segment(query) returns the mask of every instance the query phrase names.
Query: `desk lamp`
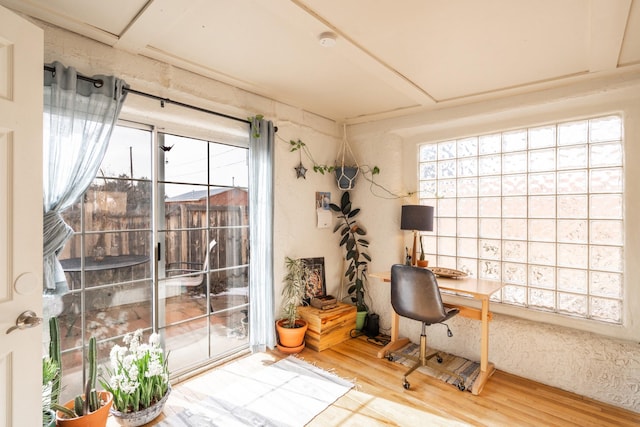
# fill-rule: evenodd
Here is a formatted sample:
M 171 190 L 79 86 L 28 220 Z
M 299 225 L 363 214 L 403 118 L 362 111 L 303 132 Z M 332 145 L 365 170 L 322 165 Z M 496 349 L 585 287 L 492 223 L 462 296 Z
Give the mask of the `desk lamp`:
M 414 234 L 413 240 L 412 257 L 411 265 L 415 266 L 417 262 L 416 255 L 417 241 L 418 231 L 433 231 L 433 225 L 434 209 L 432 206 L 420 205 L 402 205 L 401 220 L 401 230 L 412 230 Z

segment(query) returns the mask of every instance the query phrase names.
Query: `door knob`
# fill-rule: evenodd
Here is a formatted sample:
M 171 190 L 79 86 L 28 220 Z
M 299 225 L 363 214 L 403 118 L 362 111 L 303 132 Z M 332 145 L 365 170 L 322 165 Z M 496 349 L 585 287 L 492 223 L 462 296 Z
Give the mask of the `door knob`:
M 8 334 L 18 329 L 19 330 L 31 328 L 40 324 L 43 319 L 39 317 L 37 317 L 36 313 L 30 310 L 27 310 L 20 314 L 16 320 L 16 324 L 8 329 L 5 334 Z

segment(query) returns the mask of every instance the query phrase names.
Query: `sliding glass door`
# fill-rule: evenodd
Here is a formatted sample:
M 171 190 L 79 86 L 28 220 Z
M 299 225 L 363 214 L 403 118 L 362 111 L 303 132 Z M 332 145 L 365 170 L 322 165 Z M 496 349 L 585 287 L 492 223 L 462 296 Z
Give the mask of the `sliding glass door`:
M 160 133 L 158 137 L 158 190 L 159 208 L 157 212 L 159 254 L 158 259 L 158 309 L 159 327 L 165 337 L 167 350 L 171 352 L 172 368 L 186 369 L 212 357 L 222 357 L 248 346 L 248 196 L 248 148 Z
M 140 329 L 152 330 L 152 296 L 154 265 L 152 261 L 153 245 L 152 214 L 152 133 L 149 128 L 118 126 L 113 132 L 111 142 L 96 178 L 88 190 L 62 216 L 75 232 L 58 256 L 71 291 L 59 298 L 46 297 L 43 303 L 51 305 L 47 311 L 59 317 L 63 367 L 63 401 L 82 392 L 84 353 L 89 337 L 97 337 L 101 360 L 108 360 L 109 352 L 114 343 L 120 344 L 124 334 Z
M 123 335 L 141 328 L 147 336 L 154 328 L 161 333 L 169 358 L 171 375 L 180 374 L 248 347 L 248 229 L 248 148 L 161 133 L 150 127 L 127 123 L 116 126 L 107 153 L 94 183 L 63 216 L 75 233 L 59 256 L 71 291 L 63 296 L 44 299 L 48 312 L 59 317 L 62 341 L 64 380 L 63 400 L 82 392 L 84 349 L 91 335 L 97 337 L 101 363 L 108 363 L 109 353 L 114 344 L 122 344 Z

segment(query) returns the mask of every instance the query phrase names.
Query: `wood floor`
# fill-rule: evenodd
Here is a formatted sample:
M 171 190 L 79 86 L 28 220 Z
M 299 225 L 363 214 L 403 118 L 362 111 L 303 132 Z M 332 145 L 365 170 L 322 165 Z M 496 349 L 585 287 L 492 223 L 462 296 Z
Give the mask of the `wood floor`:
M 401 377 L 406 368 L 397 363 L 375 358 L 379 347 L 361 338 L 355 338 L 321 352 L 306 349 L 298 356 L 309 362 L 355 382 L 357 386 L 315 418 L 309 425 L 314 427 L 341 426 L 565 426 L 640 426 L 640 414 L 621 409 L 499 371 L 493 375 L 479 396 L 475 396 L 418 372 L 411 374 L 411 390 L 404 390 L 401 384 Z M 156 422 L 181 410 L 191 400 L 202 398 L 178 384 L 174 388 L 163 414 Z M 270 353 L 276 360 L 287 356 L 277 350 Z M 107 426 L 116 426 L 115 420 L 110 419 Z

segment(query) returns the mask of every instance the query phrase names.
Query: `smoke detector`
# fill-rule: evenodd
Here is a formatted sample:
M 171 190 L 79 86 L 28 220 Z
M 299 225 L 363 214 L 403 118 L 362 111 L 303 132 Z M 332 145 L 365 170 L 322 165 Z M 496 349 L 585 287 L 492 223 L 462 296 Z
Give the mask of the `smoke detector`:
M 318 37 L 320 45 L 324 47 L 333 47 L 336 43 L 336 41 L 337 37 L 335 33 L 331 32 L 323 32 Z

